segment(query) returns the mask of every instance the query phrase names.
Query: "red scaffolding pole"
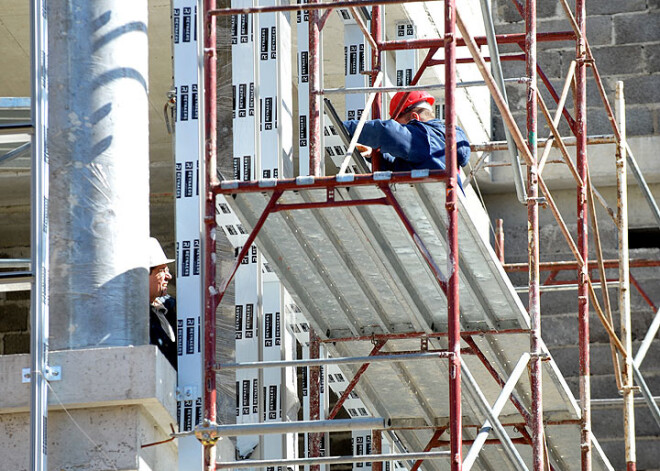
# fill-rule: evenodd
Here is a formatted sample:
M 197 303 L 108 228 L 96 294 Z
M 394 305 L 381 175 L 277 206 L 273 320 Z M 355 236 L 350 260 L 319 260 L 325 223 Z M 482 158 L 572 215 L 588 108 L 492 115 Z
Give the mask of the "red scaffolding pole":
M 539 207 L 537 145 L 537 92 L 536 33 L 536 0 L 527 0 L 525 12 L 525 25 L 526 29 L 525 40 L 526 71 L 527 83 L 527 128 L 528 144 L 531 160 L 527 168 L 528 172 L 528 198 L 527 202 L 528 228 L 528 262 L 529 266 L 528 279 L 529 290 L 528 297 L 528 309 L 531 323 L 530 344 L 530 352 L 531 356 L 529 366 L 530 370 L 531 402 L 531 432 L 533 452 L 533 471 L 543 471 L 544 463 L 544 442 L 542 392 L 542 353 L 539 272 Z
M 589 329 L 588 256 L 588 210 L 587 193 L 588 163 L 587 159 L 586 86 L 586 45 L 585 41 L 586 33 L 586 8 L 584 0 L 576 0 L 575 8 L 578 28 L 581 33 L 577 39 L 576 46 L 576 57 L 577 63 L 575 75 L 576 85 L 576 97 L 575 101 L 576 113 L 575 131 L 577 142 L 576 152 L 578 173 L 581 180 L 578 184 L 577 199 L 577 241 L 578 251 L 583 263 L 578 273 L 579 370 L 580 400 L 582 420 L 581 425 L 581 470 L 590 471 L 592 466 L 591 445 L 591 406 L 589 346 L 590 335 Z
M 218 185 L 216 165 L 216 127 L 217 107 L 216 86 L 217 82 L 216 69 L 217 62 L 216 43 L 216 17 L 204 15 L 203 28 L 204 86 L 204 169 L 203 189 L 204 200 L 204 273 L 203 284 L 205 288 L 203 293 L 204 305 L 204 351 L 203 355 L 204 367 L 204 389 L 203 394 L 204 420 L 208 423 L 215 423 L 217 415 L 216 401 L 217 397 L 216 374 L 214 369 L 216 352 L 216 344 L 215 327 L 218 298 L 215 294 L 215 282 L 216 268 L 214 255 L 216 250 L 215 237 L 215 196 L 212 189 Z M 216 437 L 207 437 L 203 442 L 203 465 L 205 471 L 216 471 Z M 203 0 L 204 11 L 209 11 L 215 8 L 215 0 Z

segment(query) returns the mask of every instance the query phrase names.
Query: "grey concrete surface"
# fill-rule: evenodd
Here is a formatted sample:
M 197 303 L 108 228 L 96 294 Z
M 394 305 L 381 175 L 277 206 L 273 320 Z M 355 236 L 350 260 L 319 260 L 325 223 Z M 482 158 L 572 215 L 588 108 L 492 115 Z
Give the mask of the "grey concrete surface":
M 48 430 L 49 469 L 69 471 L 86 469 L 103 470 L 164 470 L 175 469 L 177 459 L 176 446 L 174 442 L 142 449 L 142 445 L 167 439 L 170 432 L 170 424 L 176 424 L 175 372 L 155 346 L 148 346 L 59 351 L 51 352 L 49 365 L 62 367 L 62 380 L 50 382 Z M 29 367 L 29 355 L 0 355 L 0 469 L 22 471 L 28 468 L 29 446 L 29 418 L 28 405 L 30 384 L 22 382 L 22 368 Z

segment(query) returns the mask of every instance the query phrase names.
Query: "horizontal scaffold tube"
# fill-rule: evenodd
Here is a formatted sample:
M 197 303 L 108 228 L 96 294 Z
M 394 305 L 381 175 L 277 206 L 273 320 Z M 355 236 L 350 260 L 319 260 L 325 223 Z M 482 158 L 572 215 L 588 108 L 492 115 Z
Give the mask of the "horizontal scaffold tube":
M 256 467 L 295 466 L 329 464 L 341 464 L 371 462 L 380 462 L 410 460 L 420 460 L 441 459 L 449 457 L 449 452 L 445 451 L 438 452 L 403 453 L 397 454 L 381 454 L 350 456 L 334 456 L 314 458 L 260 460 L 247 460 L 228 462 L 216 462 L 216 469 L 224 469 Z
M 446 351 L 441 351 L 439 352 L 409 353 L 403 354 L 389 353 L 391 354 L 380 354 L 368 356 L 315 359 L 268 361 L 248 362 L 217 364 L 215 369 L 230 369 L 234 370 L 255 368 L 259 369 L 277 367 L 296 367 L 347 364 L 356 364 L 369 363 L 428 359 L 449 358 L 453 353 Z
M 300 176 L 296 178 L 284 179 L 270 179 L 251 181 L 226 180 L 213 187 L 214 194 L 229 194 L 259 192 L 288 191 L 315 188 L 329 188 L 363 186 L 399 183 L 427 183 L 447 180 L 447 174 L 445 170 L 438 170 L 421 169 L 408 172 L 398 172 L 384 171 L 367 174 L 345 174 L 321 177 L 307 176 Z
M 223 16 L 240 14 L 259 13 L 269 13 L 290 11 L 317 10 L 329 8 L 343 8 L 352 7 L 356 8 L 375 5 L 400 4 L 405 2 L 402 0 L 337 0 L 328 2 L 280 5 L 230 8 L 211 10 L 206 14 L 216 16 Z M 406 0 L 405 3 L 420 3 L 428 0 Z
M 238 436 L 295 433 L 309 433 L 380 429 L 385 429 L 385 420 L 381 418 L 369 418 L 326 420 L 319 420 L 241 424 L 227 424 L 223 425 L 211 424 L 203 424 L 196 427 L 194 431 L 171 434 L 171 436 L 178 438 L 193 435 L 206 439 L 217 439 L 223 437 L 234 437 Z

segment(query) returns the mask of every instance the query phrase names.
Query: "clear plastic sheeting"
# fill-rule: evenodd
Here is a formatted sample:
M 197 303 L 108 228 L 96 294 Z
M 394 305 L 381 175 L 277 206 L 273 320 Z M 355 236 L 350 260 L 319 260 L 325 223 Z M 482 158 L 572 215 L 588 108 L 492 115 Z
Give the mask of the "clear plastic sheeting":
M 122 2 L 111 0 L 77 3 L 74 8 L 66 1 L 57 0 L 48 3 L 48 19 L 51 29 L 62 33 L 52 37 L 49 46 L 49 107 L 48 152 L 50 160 L 50 285 L 51 349 L 68 349 L 146 344 L 148 340 L 148 299 L 149 171 L 147 2 Z
M 370 336 L 397 334 L 402 338 L 388 340 L 381 353 L 420 350 L 420 338 L 409 334 L 428 334 L 428 349 L 446 348 L 447 308 L 446 297 L 419 252 L 413 238 L 406 230 L 391 206 L 371 205 L 311 209 L 281 210 L 269 215 L 255 241 L 322 340 L 337 340 L 326 344 L 331 356 L 367 356 L 373 347 Z M 473 352 L 462 357 L 490 406 L 497 398 L 502 388 L 491 373 L 505 381 L 522 355 L 529 351 L 529 317 L 487 240 L 487 216 L 473 191 L 468 188 L 459 198 L 460 302 L 462 330 L 473 334 L 463 336 L 463 347 Z M 372 413 L 406 429 L 394 432 L 409 451 L 422 450 L 433 436 L 434 429 L 449 423 L 448 373 L 445 359 L 431 361 L 372 363 L 358 382 L 357 392 Z M 580 445 L 579 408 L 553 359 L 543 362 L 543 405 L 549 458 L 555 469 L 576 470 L 580 468 Z M 445 190 L 444 183 L 399 184 L 392 185 L 394 195 L 437 264 L 447 277 Z M 246 227 L 254 227 L 272 195 L 268 192 L 234 194 L 228 201 Z M 475 405 L 478 393 L 464 385 L 463 398 L 464 440 L 473 440 L 486 418 Z M 278 203 L 283 205 L 326 201 L 327 190 L 315 188 L 284 192 Z M 492 469 L 509 469 L 510 462 L 501 444 L 485 446 L 477 461 Z M 334 201 L 371 199 L 383 197 L 376 185 L 334 189 Z M 511 438 L 525 439 L 515 426 L 526 422 L 523 416 L 510 400 L 498 418 Z M 530 412 L 530 384 L 528 376 L 524 373 L 514 389 L 514 395 L 525 412 Z M 594 469 L 613 469 L 594 440 Z M 529 467 L 532 459 L 532 447 L 515 440 L 517 450 Z M 431 469 L 449 469 L 449 463 L 441 460 L 424 464 Z M 340 367 L 348 377 L 353 377 L 360 365 Z

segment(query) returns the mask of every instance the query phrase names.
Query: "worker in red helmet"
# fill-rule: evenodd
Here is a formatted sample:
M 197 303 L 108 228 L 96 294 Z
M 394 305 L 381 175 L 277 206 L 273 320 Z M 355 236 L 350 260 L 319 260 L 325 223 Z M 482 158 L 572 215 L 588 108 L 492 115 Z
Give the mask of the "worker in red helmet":
M 406 97 L 406 92 L 397 92 L 390 102 L 390 115 L 392 119 L 367 121 L 360 134 L 359 143 L 380 150 L 383 156 L 382 169 L 394 171 L 409 171 L 415 169 L 445 169 L 445 125 L 443 121 L 435 118 L 433 105 L 436 100 L 426 91 L 410 91 Z M 458 165 L 464 166 L 469 162 L 470 146 L 465 132 L 457 126 L 456 131 Z M 344 125 L 351 136 L 356 131 L 358 120 L 344 121 Z M 393 116 L 401 100 L 405 100 L 397 116 Z

